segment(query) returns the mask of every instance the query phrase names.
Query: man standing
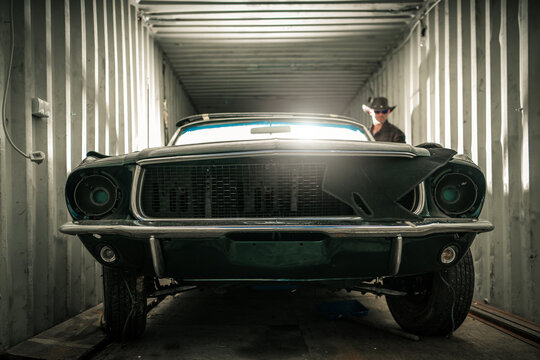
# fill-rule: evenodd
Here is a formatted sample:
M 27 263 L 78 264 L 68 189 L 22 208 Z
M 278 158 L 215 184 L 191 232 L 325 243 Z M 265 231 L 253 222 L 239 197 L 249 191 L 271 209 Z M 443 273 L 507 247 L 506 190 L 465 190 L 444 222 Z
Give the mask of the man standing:
M 374 137 L 376 141 L 395 142 L 405 143 L 405 134 L 397 127 L 388 122 L 387 119 L 390 114 L 396 106 L 388 107 L 388 100 L 384 97 L 377 97 L 370 100 L 369 105 L 364 104 L 362 109 L 372 117 L 373 124 L 370 128 L 370 132 Z

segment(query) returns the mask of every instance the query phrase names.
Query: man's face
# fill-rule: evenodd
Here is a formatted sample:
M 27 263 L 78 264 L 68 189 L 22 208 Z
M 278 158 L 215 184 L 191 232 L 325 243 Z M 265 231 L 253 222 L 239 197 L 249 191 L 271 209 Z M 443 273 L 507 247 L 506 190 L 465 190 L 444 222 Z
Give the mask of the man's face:
M 391 111 L 389 110 L 391 109 L 376 110 L 372 110 L 374 109 L 370 110 L 370 113 L 374 124 L 383 123 L 387 120 L 387 118 Z

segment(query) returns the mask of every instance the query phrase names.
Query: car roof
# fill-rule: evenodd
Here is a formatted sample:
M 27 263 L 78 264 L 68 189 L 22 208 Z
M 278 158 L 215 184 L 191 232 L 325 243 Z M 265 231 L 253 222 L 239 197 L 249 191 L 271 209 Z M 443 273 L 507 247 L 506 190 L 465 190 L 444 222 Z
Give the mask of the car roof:
M 361 123 L 356 119 L 340 115 L 328 114 L 297 113 L 280 112 L 244 112 L 240 113 L 221 113 L 199 114 L 186 117 L 179 120 L 176 124 L 177 128 L 193 122 L 213 120 L 233 120 L 253 118 L 259 119 L 282 118 L 306 118 L 320 120 L 341 120 L 352 121 L 357 123 Z

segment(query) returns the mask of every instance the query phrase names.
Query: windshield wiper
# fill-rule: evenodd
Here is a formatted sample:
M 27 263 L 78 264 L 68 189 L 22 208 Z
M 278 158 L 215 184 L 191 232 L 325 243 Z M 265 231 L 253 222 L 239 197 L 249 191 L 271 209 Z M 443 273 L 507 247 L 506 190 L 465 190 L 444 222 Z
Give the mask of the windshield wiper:
M 290 126 L 269 126 L 267 127 L 262 127 L 252 128 L 251 130 L 251 134 L 263 134 L 282 133 L 286 133 L 291 132 L 291 130 Z

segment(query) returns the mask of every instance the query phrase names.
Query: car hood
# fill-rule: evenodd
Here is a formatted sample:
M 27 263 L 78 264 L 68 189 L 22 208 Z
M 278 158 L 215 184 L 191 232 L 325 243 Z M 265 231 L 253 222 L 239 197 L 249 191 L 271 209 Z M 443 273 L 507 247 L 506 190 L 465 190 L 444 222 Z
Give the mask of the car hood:
M 141 151 L 117 156 L 108 156 L 93 152 L 87 153 L 91 160 L 83 161 L 83 166 L 113 166 L 133 164 L 141 160 L 177 156 L 233 153 L 267 151 L 299 151 L 348 152 L 364 152 L 391 156 L 396 155 L 411 157 L 429 157 L 430 153 L 427 149 L 415 147 L 407 144 L 379 142 L 367 142 L 332 140 L 302 140 L 280 139 L 237 141 L 214 143 L 208 143 L 188 145 L 166 146 L 146 149 Z

